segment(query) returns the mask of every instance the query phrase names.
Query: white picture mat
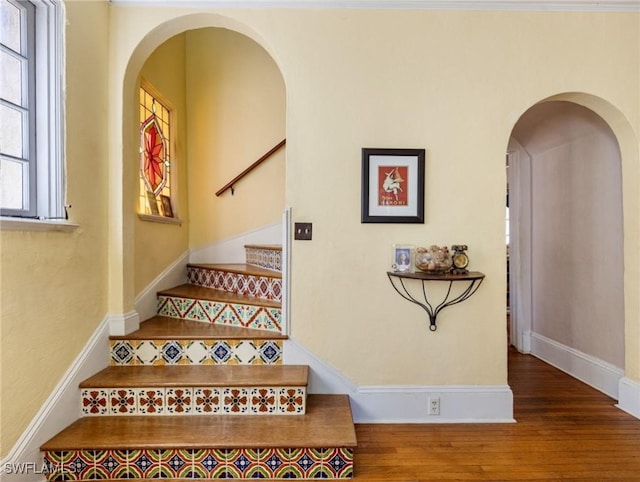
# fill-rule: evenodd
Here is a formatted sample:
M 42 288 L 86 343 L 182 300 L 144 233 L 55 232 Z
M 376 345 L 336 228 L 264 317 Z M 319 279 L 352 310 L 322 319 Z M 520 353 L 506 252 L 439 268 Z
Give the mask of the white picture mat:
M 384 155 L 371 155 L 369 158 L 369 216 L 417 216 L 418 212 L 418 156 Z M 378 198 L 378 174 L 380 166 L 408 166 L 408 206 L 380 206 L 377 204 Z

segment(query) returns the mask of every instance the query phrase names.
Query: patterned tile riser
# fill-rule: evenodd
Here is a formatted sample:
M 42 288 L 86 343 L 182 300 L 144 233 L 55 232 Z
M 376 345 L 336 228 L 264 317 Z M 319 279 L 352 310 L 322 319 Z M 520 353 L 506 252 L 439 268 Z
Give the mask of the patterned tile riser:
M 203 387 L 155 388 L 109 388 L 81 389 L 81 416 L 126 415 L 227 415 L 304 415 L 306 407 L 306 387 L 229 387 L 223 388 Z
M 281 333 L 281 309 L 249 305 L 234 304 L 186 298 L 163 296 L 158 296 L 158 315 L 183 319 L 263 330 Z
M 344 479 L 353 477 L 353 448 L 273 448 L 215 449 L 201 448 L 203 449 L 95 450 L 76 450 L 45 453 L 45 464 L 48 481 L 67 480 L 71 481 L 80 480 L 134 479 L 152 478 L 171 479 L 199 478 L 204 479 L 229 478 L 235 479 L 250 478 L 262 478 L 283 479 L 287 478 L 308 479 L 317 478 Z
M 187 279 L 190 284 L 221 290 L 229 292 L 278 302 L 282 301 L 282 279 L 263 276 L 257 276 L 223 271 L 205 268 L 189 266 L 187 269 Z
M 216 365 L 220 364 L 239 365 L 270 365 L 282 363 L 282 356 L 283 342 L 279 340 L 110 340 L 110 364 L 115 366 L 166 365 Z
M 245 255 L 246 263 L 282 272 L 282 251 L 278 250 L 253 248 L 245 248 Z

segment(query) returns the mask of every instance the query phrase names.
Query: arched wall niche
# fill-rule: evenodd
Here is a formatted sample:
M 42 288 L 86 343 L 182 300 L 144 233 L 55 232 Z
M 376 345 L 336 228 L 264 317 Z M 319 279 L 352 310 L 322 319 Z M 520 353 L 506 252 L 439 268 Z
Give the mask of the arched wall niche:
M 144 64 L 154 50 L 171 38 L 186 31 L 205 28 L 227 29 L 245 36 L 257 43 L 273 61 L 280 72 L 286 90 L 286 80 L 280 63 L 272 48 L 259 32 L 232 18 L 217 14 L 197 13 L 162 21 L 142 29 L 140 40 L 134 45 L 118 47 L 112 57 L 114 65 L 111 89 L 116 101 L 109 108 L 110 123 L 114 128 L 110 137 L 110 151 L 109 182 L 111 196 L 109 202 L 109 228 L 110 244 L 119 248 L 111 250 L 109 256 L 109 305 L 111 313 L 122 313 L 125 321 L 125 333 L 136 329 L 139 322 L 134 307 L 135 290 L 133 284 L 133 244 L 131 240 L 134 232 L 136 179 L 133 170 L 125 168 L 137 162 L 137 112 L 135 108 L 137 81 Z M 126 66 L 118 74 L 118 65 Z
M 538 104 L 555 101 L 566 101 L 585 107 L 601 117 L 608 125 L 617 140 L 620 149 L 622 184 L 623 244 L 624 272 L 623 278 L 624 286 L 624 342 L 625 346 L 624 379 L 636 381 L 640 380 L 640 312 L 638 298 L 640 287 L 639 267 L 640 258 L 638 254 L 640 250 L 639 224 L 638 220 L 640 214 L 638 141 L 630 122 L 616 107 L 606 100 L 590 94 L 575 92 L 569 92 L 551 96 L 541 100 Z M 527 352 L 527 343 L 523 342 L 517 347 Z M 528 107 L 519 118 L 524 117 L 529 110 Z M 526 331 L 530 324 L 518 328 Z

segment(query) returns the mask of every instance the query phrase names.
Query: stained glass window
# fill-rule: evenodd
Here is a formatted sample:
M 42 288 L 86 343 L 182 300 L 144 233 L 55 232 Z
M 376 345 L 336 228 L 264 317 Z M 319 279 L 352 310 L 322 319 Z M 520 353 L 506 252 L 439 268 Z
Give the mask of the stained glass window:
M 140 184 L 139 213 L 174 217 L 174 210 L 172 205 L 171 190 L 171 107 L 149 83 L 143 82 L 140 88 L 140 129 L 139 133 L 140 161 Z

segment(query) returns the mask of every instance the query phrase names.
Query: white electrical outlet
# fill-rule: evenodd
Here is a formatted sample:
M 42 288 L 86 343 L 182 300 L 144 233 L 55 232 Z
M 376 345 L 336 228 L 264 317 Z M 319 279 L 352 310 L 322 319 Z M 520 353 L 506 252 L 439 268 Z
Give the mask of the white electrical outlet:
M 440 415 L 440 398 L 436 396 L 434 397 L 429 397 L 429 415 Z

